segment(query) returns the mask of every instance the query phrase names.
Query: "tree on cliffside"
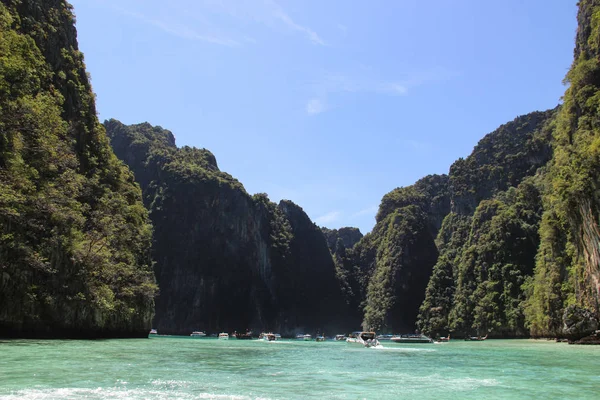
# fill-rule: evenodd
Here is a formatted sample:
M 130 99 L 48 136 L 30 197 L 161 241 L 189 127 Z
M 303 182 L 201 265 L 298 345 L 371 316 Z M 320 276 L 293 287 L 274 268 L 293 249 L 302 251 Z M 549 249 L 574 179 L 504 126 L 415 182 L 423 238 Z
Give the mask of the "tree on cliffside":
M 70 5 L 62 0 L 3 0 L 0 6 L 0 336 L 100 337 L 105 336 L 146 336 L 153 316 L 155 286 L 149 251 L 151 230 L 138 188 L 129 170 L 120 163 L 111 150 L 103 128 L 97 121 L 94 100 L 81 53 L 77 48 L 76 33 Z
M 527 304 L 527 319 L 534 336 L 565 335 L 565 311 L 570 305 L 598 314 L 600 298 L 600 81 L 600 0 L 581 0 L 579 4 L 578 23 L 574 61 L 565 79 L 569 85 L 564 96 L 564 103 L 556 121 L 554 156 L 549 168 L 547 189 L 544 194 L 544 213 L 540 234 L 542 240 L 538 254 L 535 275 L 529 286 L 530 298 Z

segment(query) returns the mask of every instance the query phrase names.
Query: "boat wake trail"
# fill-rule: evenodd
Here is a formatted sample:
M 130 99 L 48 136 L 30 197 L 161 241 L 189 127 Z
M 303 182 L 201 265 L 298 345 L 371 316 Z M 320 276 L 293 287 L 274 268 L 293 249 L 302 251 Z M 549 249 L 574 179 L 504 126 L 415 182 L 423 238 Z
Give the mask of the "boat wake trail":
M 371 348 L 377 350 L 381 351 L 398 352 L 410 353 L 415 352 L 435 352 L 438 350 L 432 349 L 412 348 L 398 347 L 394 347 L 376 346 L 378 347 L 373 347 Z

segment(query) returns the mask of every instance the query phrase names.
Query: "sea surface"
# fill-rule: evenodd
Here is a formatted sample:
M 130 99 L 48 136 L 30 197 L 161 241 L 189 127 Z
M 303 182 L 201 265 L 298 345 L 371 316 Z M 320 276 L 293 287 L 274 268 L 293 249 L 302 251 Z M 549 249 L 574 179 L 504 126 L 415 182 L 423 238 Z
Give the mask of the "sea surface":
M 58 340 L 20 340 L 0 341 L 0 399 L 31 399 L 533 399 L 600 399 L 600 346 L 577 346 L 547 341 L 521 340 L 488 340 L 481 342 L 452 341 L 448 343 L 403 345 L 385 342 L 383 349 L 365 348 L 343 342 L 310 342 L 287 340 L 274 342 L 203 339 L 159 336 L 148 339 L 78 341 Z

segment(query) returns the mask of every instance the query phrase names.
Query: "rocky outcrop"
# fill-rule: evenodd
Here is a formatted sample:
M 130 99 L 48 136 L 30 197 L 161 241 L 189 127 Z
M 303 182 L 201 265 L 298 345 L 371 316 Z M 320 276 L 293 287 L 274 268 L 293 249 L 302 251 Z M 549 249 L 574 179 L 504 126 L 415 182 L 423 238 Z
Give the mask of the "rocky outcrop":
M 552 155 L 551 142 L 551 122 L 556 114 L 556 109 L 521 116 L 485 136 L 466 159 L 459 159 L 450 167 L 449 186 L 451 211 L 445 218 L 436 242 L 440 253 L 427 288 L 425 300 L 420 308 L 419 327 L 428 334 L 446 336 L 450 331 L 455 335 L 489 335 L 493 337 L 522 337 L 527 335 L 521 304 L 526 296 L 520 285 L 532 274 L 539 237 L 537 232 L 541 216 L 541 195 L 539 189 L 539 179 L 520 185 L 549 161 Z
M 595 311 L 579 307 L 580 306 L 571 305 L 566 308 L 563 315 L 564 326 L 563 329 L 563 336 L 573 342 L 592 335 L 598 330 L 599 324 L 598 317 Z
M 408 187 L 398 188 L 383 197 L 377 216 L 377 223 L 372 232 L 364 236 L 350 252 L 344 249 L 344 255 L 338 265 L 348 303 L 359 309 L 363 317 L 363 328 L 386 332 L 413 332 L 419 306 L 423 300 L 425 288 L 438 255 L 435 239 L 444 216 L 450 211 L 450 199 L 448 195 L 448 177 L 444 175 L 431 175 Z
M 141 202 L 141 194 L 128 169 L 119 162 L 112 152 L 103 128 L 97 120 L 94 99 L 77 40 L 71 6 L 64 0 L 2 0 L 0 7 L 0 337 L 98 338 L 103 337 L 146 337 L 155 311 L 153 298 L 156 290 L 149 251 L 151 232 L 147 214 Z
M 188 334 L 194 330 L 220 331 L 269 330 L 291 335 L 296 332 L 343 331 L 348 323 L 341 292 L 335 274 L 335 267 L 323 234 L 300 207 L 289 201 L 273 204 L 265 194 L 249 195 L 238 181 L 220 170 L 213 155 L 205 149 L 177 148 L 169 131 L 145 123 L 128 126 L 112 119 L 105 122 L 115 153 L 130 166 L 142 188 L 145 202 L 154 226 L 153 253 L 160 293 L 156 300 L 155 327 L 162 333 Z
M 327 241 L 328 246 L 331 252 L 335 253 L 337 247 L 342 246 L 346 249 L 352 249 L 356 243 L 358 243 L 363 236 L 358 228 L 350 227 L 343 227 L 339 229 L 329 229 L 322 227 L 321 229 Z M 341 243 L 337 244 L 339 240 Z
M 574 305 L 582 309 L 592 310 L 596 317 L 600 314 L 600 195 L 600 163 L 599 159 L 600 127 L 599 97 L 600 89 L 600 29 L 597 22 L 600 17 L 600 0 L 583 0 L 578 3 L 579 11 L 574 61 L 566 78 L 569 84 L 564 96 L 564 102 L 556 119 L 554 134 L 554 155 L 547 169 L 544 197 L 544 213 L 540 230 L 541 241 L 538 253 L 535 276 L 531 283 L 531 294 L 526 305 L 527 316 L 533 336 L 566 335 L 564 315 L 569 306 Z

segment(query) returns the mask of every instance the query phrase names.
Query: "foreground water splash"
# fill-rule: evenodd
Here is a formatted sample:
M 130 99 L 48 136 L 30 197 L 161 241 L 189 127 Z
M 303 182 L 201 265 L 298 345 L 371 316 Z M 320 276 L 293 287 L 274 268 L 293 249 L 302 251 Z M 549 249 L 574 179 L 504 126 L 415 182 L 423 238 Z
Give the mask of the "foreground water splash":
M 78 388 L 74 389 L 70 388 L 57 388 L 55 389 L 34 389 L 17 391 L 13 394 L 3 395 L 1 399 L 12 400 L 52 400 L 57 399 L 74 400 L 85 399 L 94 400 L 117 399 L 131 400 L 146 399 L 168 400 L 177 399 L 183 400 L 194 399 L 241 400 L 258 400 L 267 398 L 258 398 L 239 395 L 222 395 L 211 393 L 191 393 L 183 391 L 171 391 L 139 389 L 111 388 L 84 389 Z
M 456 341 L 443 346 L 385 344 L 383 348 L 369 349 L 342 342 L 305 342 L 292 340 L 273 343 L 254 341 L 193 340 L 174 337 L 166 339 L 82 341 L 7 341 L 0 344 L 0 399 L 75 399 L 300 399 L 475 399 L 488 398 L 522 399 L 531 398 L 561 399 L 566 398 L 595 399 L 600 391 L 600 371 L 597 366 L 600 347 L 577 347 L 541 341 L 487 341 L 479 343 Z

